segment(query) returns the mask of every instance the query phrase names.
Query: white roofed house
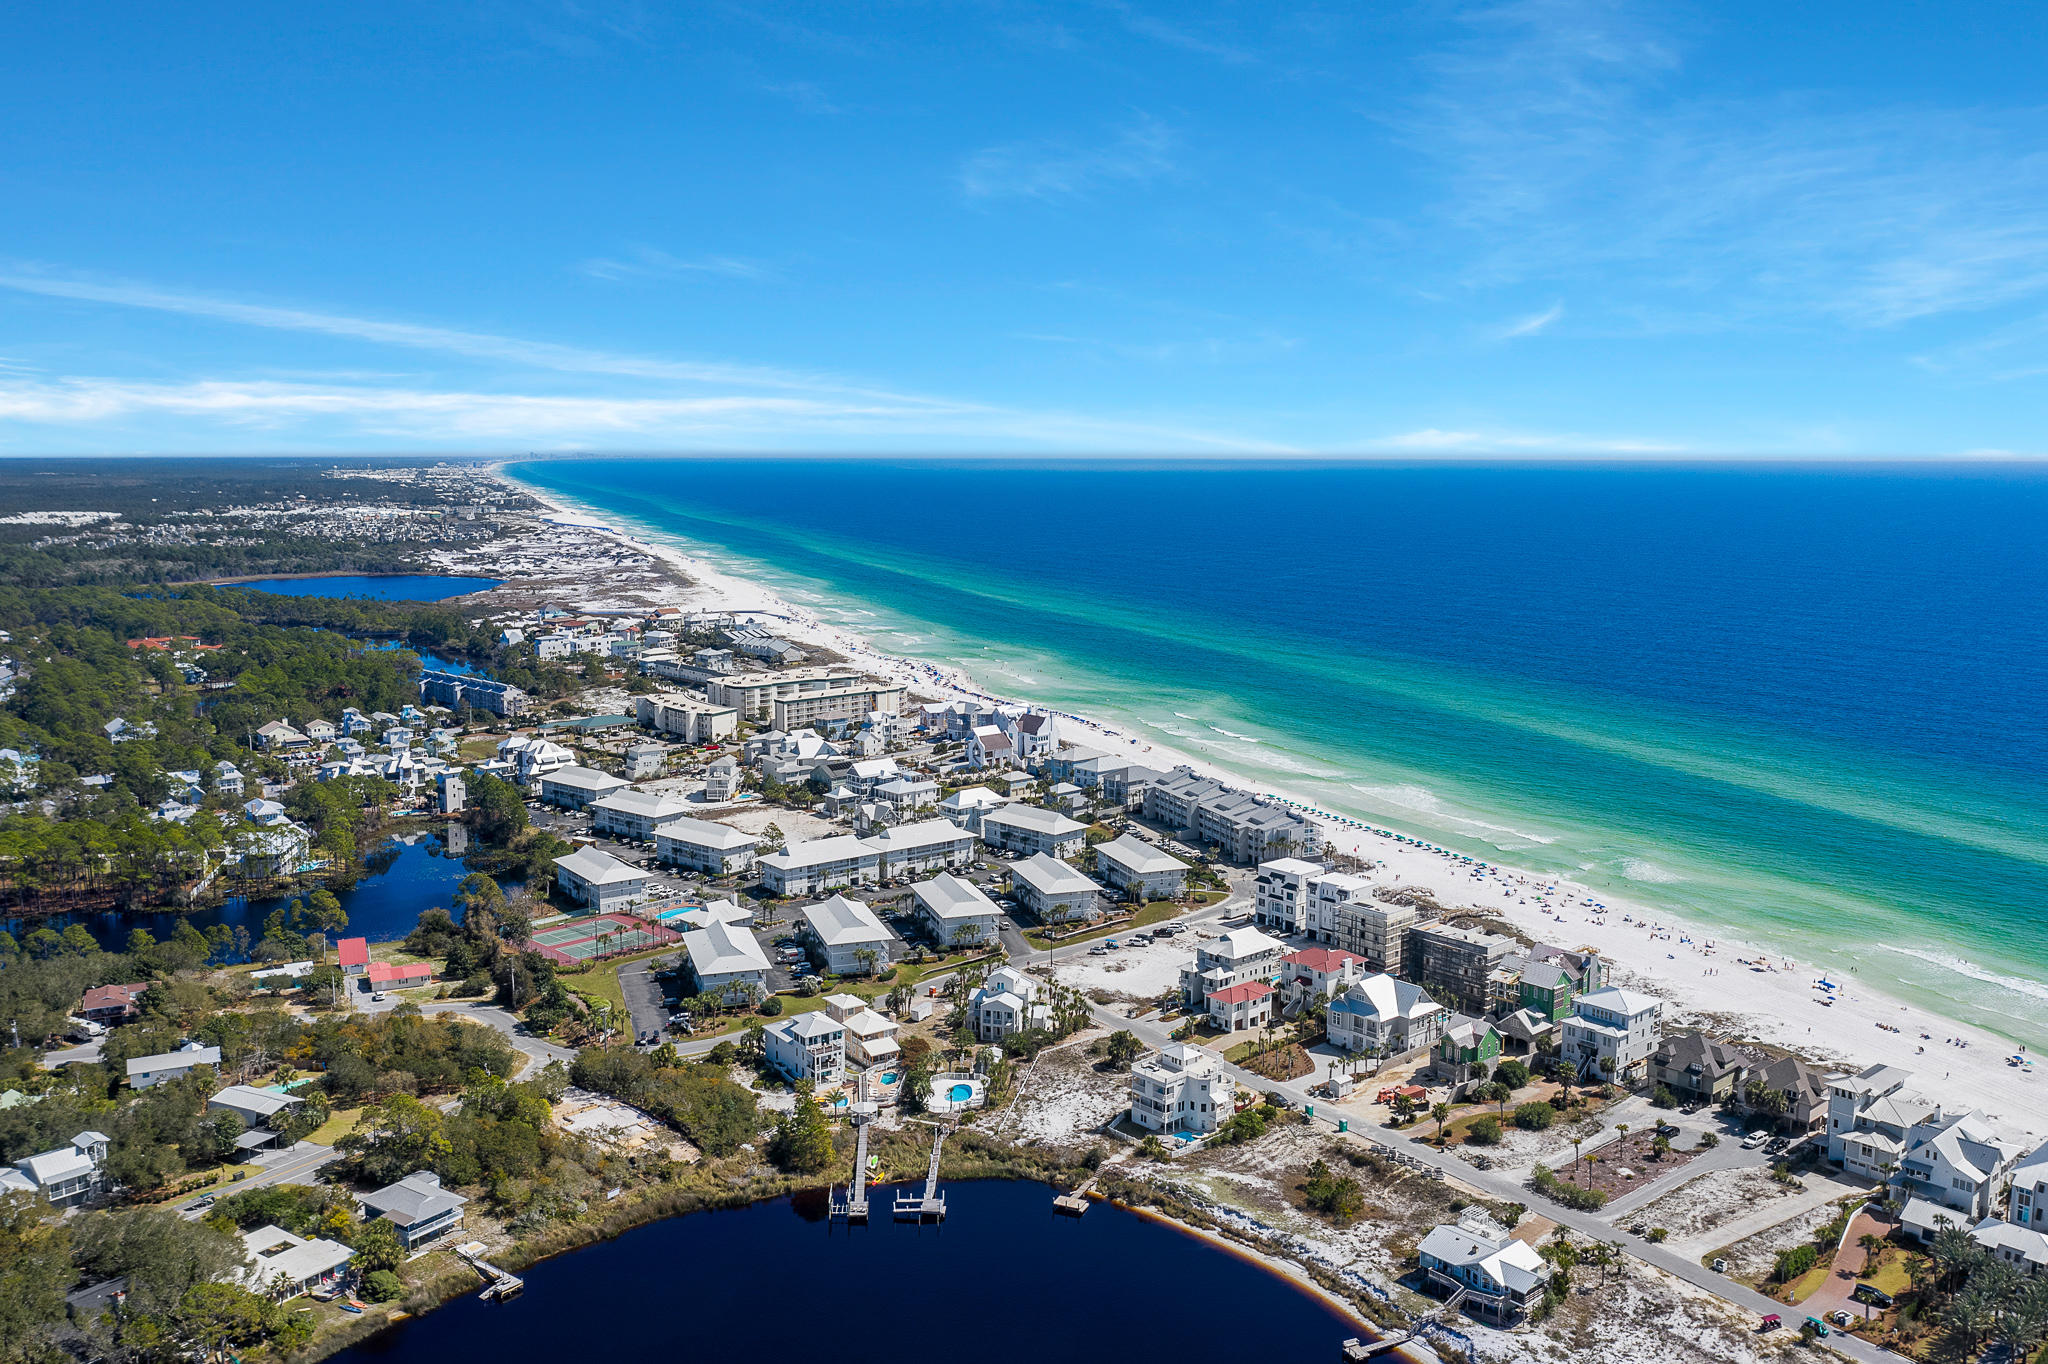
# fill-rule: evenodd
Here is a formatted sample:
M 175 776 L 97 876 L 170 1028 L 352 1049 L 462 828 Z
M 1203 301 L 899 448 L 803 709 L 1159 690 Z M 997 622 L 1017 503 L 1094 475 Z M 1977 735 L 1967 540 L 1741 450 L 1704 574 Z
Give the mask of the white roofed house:
M 738 790 L 738 765 L 731 756 L 723 756 L 711 763 L 705 770 L 704 799 L 708 802 L 722 802 L 731 800 Z
M 1626 1082 L 1643 1078 L 1659 1040 L 1657 1023 L 1662 1003 L 1653 997 L 1609 986 L 1574 1000 L 1574 1014 L 1560 1024 L 1560 1056 L 1583 1077 Z
M 539 778 L 539 797 L 542 802 L 571 810 L 581 810 L 614 793 L 627 789 L 629 784 L 621 778 L 591 768 L 570 765 L 559 767 L 545 773 Z
M 1261 863 L 1255 879 L 1254 923 L 1260 928 L 1286 934 L 1303 932 L 1312 926 L 1310 908 L 1314 899 L 1313 881 L 1325 872 L 1320 864 L 1292 858 L 1282 858 Z
M 922 775 L 904 774 L 874 785 L 871 792 L 872 798 L 888 804 L 900 814 L 908 813 L 936 804 L 939 788 L 937 783 Z
M 1987 1216 L 1970 1233 L 1971 1239 L 1991 1257 L 2031 1276 L 2048 1275 L 2048 1233 Z
M 1059 859 L 1082 851 L 1087 827 L 1059 813 L 1024 804 L 1013 804 L 983 815 L 981 836 L 991 848 L 1026 855 L 1043 853 Z
M 1464 1289 L 1461 1307 L 1469 1316 L 1502 1327 L 1521 1320 L 1544 1295 L 1552 1268 L 1531 1245 L 1519 1240 L 1479 1208 L 1467 1208 L 1455 1224 L 1437 1226 L 1423 1240 L 1417 1252 L 1423 1274 L 1453 1295 Z
M 701 993 L 716 993 L 730 997 L 754 987 L 763 997 L 767 993 L 770 962 L 755 936 L 744 926 L 714 917 L 702 928 L 684 932 L 682 940 L 697 991 Z
M 826 996 L 824 1002 L 826 1015 L 843 1026 L 846 1058 L 858 1066 L 869 1067 L 893 1064 L 902 1055 L 896 1039 L 899 1024 L 873 1010 L 860 997 L 844 994 Z
M 1987 1119 L 1973 1110 L 1956 1113 L 1935 1113 L 1909 1130 L 1891 1182 L 1906 1196 L 1926 1200 L 1963 1213 L 1965 1221 L 1974 1222 L 1991 1214 L 2001 1200 L 2010 1172 L 2022 1153 L 2021 1146 L 1997 1136 Z
M 972 832 L 979 832 L 984 814 L 1010 804 L 1009 797 L 980 786 L 972 786 L 956 791 L 939 802 L 938 809 L 945 818 Z
M 522 785 L 530 785 L 559 770 L 574 765 L 574 753 L 567 747 L 536 735 L 514 735 L 500 742 L 497 748 L 497 758 L 509 765 L 515 781 Z
M 1174 898 L 1185 891 L 1189 864 L 1130 835 L 1126 834 L 1095 847 L 1097 874 L 1111 889 L 1136 899 L 1148 901 Z
M 246 1128 L 236 1145 L 240 1151 L 249 1152 L 274 1144 L 276 1137 L 274 1125 L 281 1115 L 287 1115 L 303 1102 L 298 1096 L 241 1084 L 228 1086 L 212 1096 L 207 1103 L 207 1112 L 234 1112 Z
M 802 909 L 799 933 L 824 971 L 841 975 L 869 972 L 888 962 L 894 937 L 865 904 L 837 895 Z
M 350 1246 L 324 1238 L 304 1239 L 269 1223 L 242 1235 L 247 1264 L 234 1273 L 250 1291 L 281 1301 L 338 1281 L 355 1254 Z
M 793 843 L 759 859 L 762 885 L 773 894 L 789 896 L 806 895 L 833 888 L 871 883 L 880 878 L 882 852 L 868 841 L 849 835 Z
M 1050 1022 L 1051 1012 L 1043 982 L 1007 964 L 990 973 L 971 998 L 969 1012 L 978 1040 L 993 1044 L 1013 1033 L 1045 1026 Z
M 1255 928 L 1239 928 L 1197 948 L 1193 963 L 1180 971 L 1180 983 L 1189 1010 L 1207 1010 L 1208 995 L 1252 980 L 1269 984 L 1280 975 L 1286 946 Z
M 277 720 L 266 723 L 255 731 L 256 746 L 264 751 L 281 752 L 304 748 L 310 743 L 308 736 L 283 720 Z
M 820 1012 L 809 1011 L 776 1020 L 765 1027 L 763 1037 L 767 1061 L 792 1082 L 808 1080 L 814 1083 L 828 1083 L 841 1078 L 846 1068 L 846 1025 Z
M 1186 1043 L 1172 1043 L 1133 1065 L 1130 1081 L 1132 1121 L 1141 1128 L 1158 1132 L 1210 1133 L 1235 1113 L 1237 1085 L 1215 1054 Z
M 940 869 L 964 868 L 974 861 L 977 837 L 942 817 L 884 828 L 868 836 L 865 842 L 879 853 L 877 872 L 882 879 L 894 879 Z
M 715 875 L 744 872 L 753 866 L 760 837 L 720 823 L 686 818 L 671 818 L 654 830 L 655 858 L 661 862 Z
M 685 816 L 694 806 L 678 796 L 620 788 L 588 804 L 592 833 L 639 841 L 650 840 L 658 828 L 668 822 Z
M 894 780 L 903 774 L 893 758 L 877 757 L 853 762 L 849 767 L 844 779 L 845 784 L 857 793 L 866 794 L 883 783 Z
M 1909 1131 L 1939 1112 L 1937 1105 L 1904 1090 L 1912 1073 L 1896 1066 L 1874 1065 L 1856 1075 L 1830 1079 L 1826 1132 L 1828 1160 L 1851 1174 L 1879 1183 L 1886 1183 L 1906 1145 Z
M 200 1066 L 219 1067 L 221 1060 L 220 1048 L 187 1041 L 169 1053 L 128 1059 L 125 1071 L 132 1088 L 141 1089 L 184 1077 Z
M 1449 1011 L 1432 999 L 1424 987 L 1381 972 L 1357 981 L 1330 1002 L 1324 1023 L 1331 1044 L 1348 1052 L 1394 1058 L 1434 1046 L 1442 1036 L 1449 1019 Z
M 1092 920 L 1101 916 L 1100 885 L 1068 864 L 1041 852 L 1017 861 L 1009 867 L 1011 893 L 1021 906 L 1043 923 L 1055 924 L 1078 920 Z
M 21 1158 L 0 1179 L 0 1196 L 10 1192 L 38 1193 L 55 1207 L 73 1207 L 88 1200 L 101 1189 L 109 1138 L 99 1131 L 89 1130 L 76 1134 L 68 1145 Z
M 586 846 L 557 859 L 554 868 L 556 887 L 571 901 L 600 911 L 618 908 L 640 902 L 652 894 L 655 883 L 651 875 L 593 847 Z
M 2017 1225 L 2048 1231 L 2048 1143 L 2044 1143 L 2017 1162 L 2010 1173 L 2008 1207 L 2008 1218 Z
M 940 874 L 913 887 L 919 919 L 938 944 L 944 947 L 971 947 L 993 945 L 998 941 L 1000 910 L 976 885 L 949 873 Z

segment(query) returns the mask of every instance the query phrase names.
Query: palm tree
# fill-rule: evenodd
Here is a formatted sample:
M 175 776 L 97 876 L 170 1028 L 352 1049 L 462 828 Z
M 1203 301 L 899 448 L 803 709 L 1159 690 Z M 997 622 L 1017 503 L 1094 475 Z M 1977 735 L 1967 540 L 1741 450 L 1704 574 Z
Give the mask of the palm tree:
M 1858 1245 L 1865 1253 L 1865 1261 L 1863 1273 L 1866 1277 L 1873 1272 L 1876 1256 L 1884 1243 L 1882 1238 L 1876 1234 L 1866 1233 L 1858 1238 Z
M 1441 1150 L 1444 1145 L 1444 1130 L 1446 1122 L 1452 1110 L 1449 1102 L 1439 1101 L 1432 1106 L 1431 1115 L 1436 1124 L 1437 1132 L 1437 1144 Z

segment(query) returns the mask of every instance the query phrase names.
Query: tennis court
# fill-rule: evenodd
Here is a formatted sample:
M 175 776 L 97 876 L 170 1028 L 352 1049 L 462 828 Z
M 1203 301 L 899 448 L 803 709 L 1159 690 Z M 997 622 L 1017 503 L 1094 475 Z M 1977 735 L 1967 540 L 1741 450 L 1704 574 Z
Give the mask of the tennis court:
M 531 940 L 541 954 L 560 964 L 570 964 L 657 947 L 678 940 L 679 934 L 625 915 L 605 914 L 553 926 L 534 933 Z

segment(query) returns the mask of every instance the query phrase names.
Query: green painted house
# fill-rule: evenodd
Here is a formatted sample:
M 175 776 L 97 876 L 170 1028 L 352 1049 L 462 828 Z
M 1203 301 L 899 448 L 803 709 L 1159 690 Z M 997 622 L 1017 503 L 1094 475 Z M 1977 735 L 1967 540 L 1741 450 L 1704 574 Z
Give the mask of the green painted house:
M 1518 986 L 1519 1007 L 1530 1010 L 1549 1022 L 1556 1023 L 1572 1015 L 1576 990 L 1573 976 L 1561 966 L 1532 962 L 1522 969 Z
M 1454 1016 L 1433 1051 L 1433 1069 L 1454 1084 L 1489 1076 L 1502 1054 L 1502 1039 L 1491 1021 L 1460 1014 Z

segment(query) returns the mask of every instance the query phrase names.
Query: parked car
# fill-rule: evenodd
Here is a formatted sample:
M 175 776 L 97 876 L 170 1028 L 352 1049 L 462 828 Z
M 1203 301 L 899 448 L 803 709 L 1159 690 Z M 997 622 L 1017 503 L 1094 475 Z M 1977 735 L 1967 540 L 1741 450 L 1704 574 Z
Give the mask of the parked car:
M 1761 1128 L 1748 1134 L 1741 1143 L 1743 1148 L 1753 1150 L 1765 1145 L 1769 1139 L 1769 1133 Z
M 1858 1283 L 1852 1291 L 1852 1298 L 1882 1309 L 1890 1309 L 1896 1301 L 1892 1295 L 1867 1283 Z

